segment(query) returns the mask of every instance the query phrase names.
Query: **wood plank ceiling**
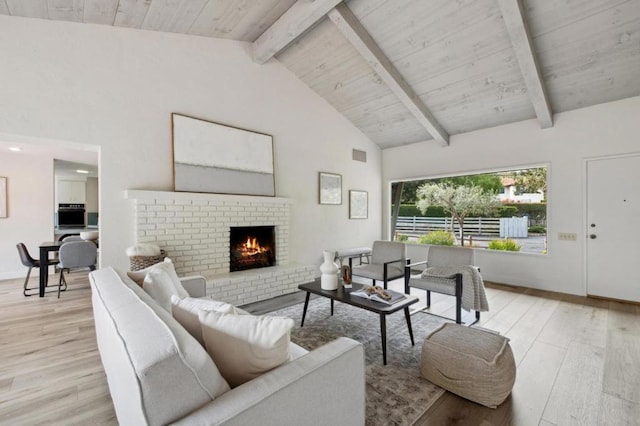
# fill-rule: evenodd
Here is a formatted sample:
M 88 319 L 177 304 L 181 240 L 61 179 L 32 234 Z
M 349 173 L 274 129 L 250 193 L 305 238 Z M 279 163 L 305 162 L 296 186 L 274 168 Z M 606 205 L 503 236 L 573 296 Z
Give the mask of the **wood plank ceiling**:
M 445 146 L 452 135 L 537 117 L 542 128 L 551 127 L 555 113 L 640 95 L 640 0 L 368 0 L 226 0 L 0 0 L 0 14 L 24 17 L 89 23 L 239 40 L 254 43 L 255 60 L 261 63 L 274 56 L 383 149 L 432 139 Z

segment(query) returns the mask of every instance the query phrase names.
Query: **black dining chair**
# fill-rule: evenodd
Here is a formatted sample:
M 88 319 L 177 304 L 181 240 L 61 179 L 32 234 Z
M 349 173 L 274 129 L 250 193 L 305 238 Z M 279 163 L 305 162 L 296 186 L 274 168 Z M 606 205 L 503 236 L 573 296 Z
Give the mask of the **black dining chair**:
M 38 287 L 28 287 L 28 283 L 30 276 L 32 268 L 39 268 L 40 264 L 39 260 L 32 258 L 28 251 L 26 247 L 23 243 L 18 243 L 16 246 L 18 250 L 21 261 L 24 266 L 28 268 L 28 272 L 24 283 L 24 287 L 23 292 L 24 296 L 31 296 L 36 293 L 29 294 L 28 292 L 32 290 L 40 291 Z M 48 266 L 55 265 L 59 263 L 57 259 L 49 259 L 47 263 Z M 48 287 L 48 278 L 46 287 Z M 65 291 L 66 289 L 66 283 L 65 285 Z

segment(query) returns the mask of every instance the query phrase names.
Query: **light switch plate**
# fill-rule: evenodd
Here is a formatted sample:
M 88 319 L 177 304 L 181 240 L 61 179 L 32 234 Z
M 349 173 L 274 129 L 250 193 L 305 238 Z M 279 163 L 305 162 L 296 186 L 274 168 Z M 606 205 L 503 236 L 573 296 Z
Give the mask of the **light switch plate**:
M 558 238 L 559 240 L 572 241 L 576 241 L 577 239 L 577 234 L 575 233 L 559 232 L 558 234 Z

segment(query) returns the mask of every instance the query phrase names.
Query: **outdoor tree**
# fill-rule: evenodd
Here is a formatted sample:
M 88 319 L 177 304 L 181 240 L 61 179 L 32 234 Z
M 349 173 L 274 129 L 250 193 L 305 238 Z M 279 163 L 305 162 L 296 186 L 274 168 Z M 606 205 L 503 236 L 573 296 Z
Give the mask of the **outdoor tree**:
M 513 173 L 513 177 L 517 186 L 519 193 L 535 193 L 540 191 L 543 195 L 543 199 L 546 199 L 547 185 L 547 180 L 546 167 L 534 168 L 518 171 Z
M 417 207 L 424 213 L 429 206 L 441 206 L 448 212 L 459 225 L 459 237 L 462 245 L 464 245 L 464 222 L 466 217 L 473 216 L 490 215 L 502 205 L 493 193 L 484 191 L 481 187 L 475 185 L 465 186 L 456 186 L 444 183 L 424 183 L 417 191 L 418 202 Z

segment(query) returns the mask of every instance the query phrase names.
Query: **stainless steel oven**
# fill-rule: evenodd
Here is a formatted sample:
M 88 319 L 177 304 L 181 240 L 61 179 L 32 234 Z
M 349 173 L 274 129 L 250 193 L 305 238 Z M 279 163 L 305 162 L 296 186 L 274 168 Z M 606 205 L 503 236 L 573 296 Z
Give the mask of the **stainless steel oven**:
M 86 224 L 85 219 L 85 204 L 73 204 L 61 203 L 58 207 L 58 227 L 63 228 L 84 228 Z

